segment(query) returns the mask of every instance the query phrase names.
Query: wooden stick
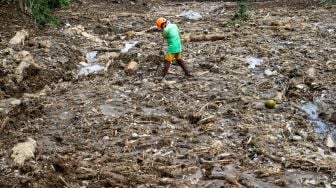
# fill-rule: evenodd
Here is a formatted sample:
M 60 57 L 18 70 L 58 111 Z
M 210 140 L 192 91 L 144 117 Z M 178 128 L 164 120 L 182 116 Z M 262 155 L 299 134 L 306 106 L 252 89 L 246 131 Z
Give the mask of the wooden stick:
M 231 163 L 231 160 L 218 160 L 210 161 L 202 159 L 201 162 L 204 163 L 212 164 L 215 163 L 223 163 L 227 164 Z
M 10 119 L 7 115 L 7 118 L 6 116 L 2 123 L 0 129 L 0 133 L 2 133 L 8 123 Z

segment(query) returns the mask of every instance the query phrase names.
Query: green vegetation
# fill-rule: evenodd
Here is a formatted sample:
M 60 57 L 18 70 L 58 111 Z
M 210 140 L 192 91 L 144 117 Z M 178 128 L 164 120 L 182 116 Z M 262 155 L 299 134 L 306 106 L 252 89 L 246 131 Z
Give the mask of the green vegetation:
M 336 0 L 320 0 L 320 3 L 323 4 L 327 5 L 328 4 L 335 4 L 336 2 Z
M 70 0 L 19 0 L 15 1 L 11 0 L 0 0 L 0 4 L 6 3 L 7 4 L 13 4 L 13 3 L 18 5 L 22 11 L 26 11 L 30 13 L 35 21 L 40 24 L 49 24 L 56 25 L 58 24 L 58 20 L 52 16 L 52 9 L 59 7 L 67 6 L 70 4 Z
M 232 21 L 247 21 L 249 17 L 247 10 L 247 2 L 245 1 L 239 1 L 239 7 L 238 11 L 235 14 L 231 20 Z
M 249 18 L 249 16 L 247 6 L 247 0 L 239 0 L 238 5 L 239 9 L 237 11 L 234 15 L 229 22 L 225 23 L 224 22 L 224 26 L 239 24 L 248 20 Z
M 70 0 L 30 0 L 26 1 L 26 6 L 31 12 L 33 19 L 40 24 L 48 24 L 56 25 L 58 24 L 58 20 L 54 18 L 51 14 L 51 9 L 57 8 L 58 7 L 67 6 L 70 4 Z

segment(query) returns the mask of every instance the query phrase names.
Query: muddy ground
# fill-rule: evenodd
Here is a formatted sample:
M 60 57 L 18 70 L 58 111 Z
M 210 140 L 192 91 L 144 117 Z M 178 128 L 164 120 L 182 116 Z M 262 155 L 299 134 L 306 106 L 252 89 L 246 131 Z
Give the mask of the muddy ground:
M 244 23 L 226 24 L 238 9 L 235 2 L 185 2 L 171 1 L 161 2 L 141 0 L 133 1 L 99 1 L 77 0 L 70 7 L 56 10 L 55 14 L 62 23 L 57 27 L 35 25 L 28 17 L 9 6 L 0 6 L 0 48 L 0 187 L 336 187 L 336 154 L 334 149 L 336 117 L 336 39 L 335 6 L 324 7 L 313 1 L 291 3 L 287 1 L 250 3 L 249 8 L 250 19 Z M 162 82 L 157 72 L 157 65 L 163 59 L 165 43 L 158 32 L 145 31 L 153 25 L 156 17 L 164 16 L 179 25 L 184 41 L 184 57 L 194 77 L 185 77 L 179 66 L 173 65 L 166 81 Z M 25 161 L 23 165 L 16 164 L 11 156 L 13 147 L 18 143 L 24 142 L 29 138 L 36 140 L 37 146 L 34 157 Z M 21 29 L 27 29 L 30 35 L 26 39 L 24 45 L 9 45 L 9 40 Z M 192 20 L 179 15 L 188 9 L 202 14 L 202 19 Z M 35 61 L 28 66 L 23 66 L 22 51 L 27 51 Z M 278 102 L 274 109 L 265 108 L 264 101 L 272 98 Z M 137 63 L 136 69 L 125 71 L 125 67 L 131 60 Z M 16 19 L 12 19 L 11 15 L 17 15 Z M 128 51 L 124 45 L 130 45 Z

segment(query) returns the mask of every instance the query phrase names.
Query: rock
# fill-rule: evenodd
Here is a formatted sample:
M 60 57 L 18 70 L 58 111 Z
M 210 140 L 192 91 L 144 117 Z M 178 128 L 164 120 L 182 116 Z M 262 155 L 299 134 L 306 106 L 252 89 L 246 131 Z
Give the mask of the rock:
M 17 82 L 21 82 L 23 79 L 23 73 L 25 69 L 29 68 L 31 64 L 30 64 L 26 62 L 21 62 L 18 67 L 17 67 L 15 71 L 16 75 L 16 78 Z
M 302 89 L 307 88 L 307 85 L 303 84 L 299 84 L 295 86 L 297 89 Z
M 17 53 L 14 57 L 16 62 L 27 61 L 29 63 L 35 63 L 33 56 L 29 53 L 31 52 L 25 51 L 21 51 Z
M 193 10 L 188 10 L 190 11 L 186 11 L 180 14 L 180 16 L 184 17 L 191 20 L 199 20 L 203 17 L 202 16 L 200 13 L 192 11 Z
M 312 68 L 309 68 L 306 72 L 308 78 L 315 78 L 315 68 L 311 67 Z
M 254 109 L 261 110 L 265 108 L 265 106 L 264 102 L 255 102 L 254 104 L 253 102 Z
M 269 77 L 270 76 L 276 75 L 277 73 L 277 71 L 272 71 L 268 69 L 267 68 L 264 72 L 265 75 Z
M 335 138 L 333 134 L 328 134 L 326 140 L 326 146 L 330 148 L 335 148 Z
M 50 48 L 52 44 L 51 41 L 47 40 L 43 40 L 38 42 L 39 46 L 39 47 L 44 48 Z
M 302 137 L 297 135 L 295 135 L 291 138 L 296 141 L 301 141 L 302 139 Z
M 63 64 L 68 63 L 70 59 L 69 58 L 65 56 L 60 56 L 62 57 L 58 57 L 58 61 L 62 63 Z
M 95 36 L 92 35 L 86 32 L 82 32 L 81 35 L 85 37 L 89 40 L 93 41 L 94 42 L 101 43 L 102 41 L 99 37 Z
M 18 143 L 12 150 L 13 152 L 11 156 L 14 160 L 15 163 L 19 165 L 23 165 L 25 161 L 34 157 L 34 154 L 36 150 L 37 145 L 35 140 L 29 137 L 27 141 L 22 143 Z
M 131 136 L 133 138 L 138 138 L 140 136 L 136 133 L 132 133 Z
M 135 71 L 135 69 L 136 71 L 138 67 L 138 63 L 134 61 L 130 61 L 125 67 L 125 72 L 130 73 Z
M 19 105 L 23 102 L 22 101 L 18 99 L 15 99 L 9 103 L 13 104 L 11 105 Z
M 17 45 L 20 44 L 24 45 L 24 42 L 25 38 L 29 36 L 28 31 L 27 31 L 23 29 L 23 30 L 16 32 L 15 36 L 9 41 L 9 44 L 13 45 Z
M 27 51 L 20 51 L 14 57 L 17 62 L 20 62 L 18 66 L 16 67 L 15 72 L 17 81 L 20 82 L 23 80 L 23 74 L 26 69 L 32 67 L 35 69 L 41 69 L 41 66 L 36 63 L 32 55 Z
M 66 34 L 71 36 L 76 34 L 80 34 L 80 33 L 84 32 L 84 26 L 80 25 L 77 25 L 77 26 L 70 28 L 66 29 L 64 32 Z

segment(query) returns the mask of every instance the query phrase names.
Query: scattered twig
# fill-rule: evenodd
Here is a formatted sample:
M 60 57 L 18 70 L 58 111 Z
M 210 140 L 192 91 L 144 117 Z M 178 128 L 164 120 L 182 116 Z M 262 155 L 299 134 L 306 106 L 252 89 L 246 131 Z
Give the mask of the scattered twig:
M 202 111 L 210 104 L 208 103 L 206 103 L 206 104 L 202 106 L 198 112 L 197 111 L 196 116 L 199 116 Z
M 227 164 L 231 163 L 231 160 L 217 160 L 211 161 L 203 159 L 201 159 L 201 163 L 206 163 L 211 164 L 216 163 Z
M 71 188 L 73 187 L 69 185 L 62 176 L 59 176 L 59 178 L 66 186 L 67 187 Z
M 216 120 L 215 116 L 211 115 L 212 116 L 207 116 L 209 117 L 204 118 L 197 122 L 198 125 L 199 123 L 199 125 L 208 123 L 213 122 Z
M 178 165 L 166 166 L 161 166 L 157 168 L 161 170 L 164 169 L 174 169 L 179 168 L 183 165 L 179 164 Z
M 8 116 L 6 117 L 5 117 L 1 124 L 0 129 L 0 133 L 2 133 L 7 125 L 10 119 Z

